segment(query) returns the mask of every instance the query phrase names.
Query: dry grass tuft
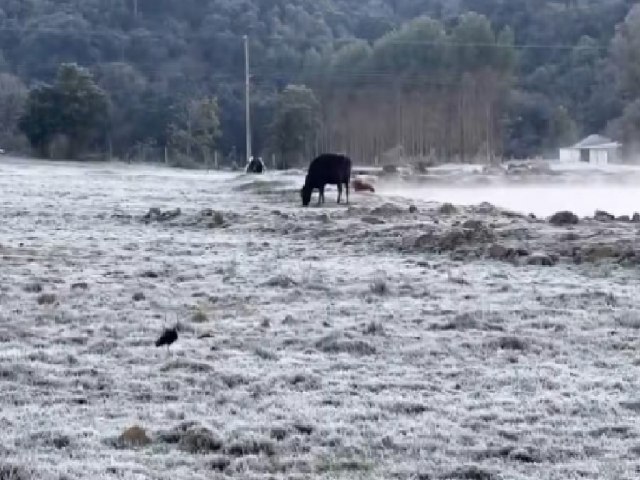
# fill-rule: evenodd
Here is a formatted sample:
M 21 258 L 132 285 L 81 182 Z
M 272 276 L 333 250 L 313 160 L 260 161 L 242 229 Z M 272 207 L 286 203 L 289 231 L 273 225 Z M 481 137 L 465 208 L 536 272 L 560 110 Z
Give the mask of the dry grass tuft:
M 146 432 L 143 428 L 137 425 L 134 425 L 123 432 L 119 438 L 120 443 L 124 446 L 132 448 L 143 447 L 151 443 L 151 441 Z

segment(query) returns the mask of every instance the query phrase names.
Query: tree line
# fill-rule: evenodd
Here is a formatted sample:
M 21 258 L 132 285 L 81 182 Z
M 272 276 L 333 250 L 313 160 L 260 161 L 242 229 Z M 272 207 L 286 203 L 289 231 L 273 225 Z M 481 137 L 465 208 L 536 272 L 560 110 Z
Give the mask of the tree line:
M 167 0 L 8 0 L 0 5 L 0 147 L 19 151 L 31 148 L 40 156 L 77 157 L 92 152 L 130 159 L 169 150 L 178 162 L 208 164 L 220 155 L 221 161 L 240 161 L 244 155 L 244 64 L 242 35 L 249 34 L 252 60 L 254 151 L 266 156 L 275 155 L 281 167 L 296 164 L 318 151 L 345 151 L 361 162 L 382 162 L 399 154 L 417 159 L 470 161 L 480 159 L 543 155 L 594 132 L 606 133 L 633 147 L 640 135 L 640 8 L 628 0 L 456 0 L 294 0 L 190 0 L 179 2 Z

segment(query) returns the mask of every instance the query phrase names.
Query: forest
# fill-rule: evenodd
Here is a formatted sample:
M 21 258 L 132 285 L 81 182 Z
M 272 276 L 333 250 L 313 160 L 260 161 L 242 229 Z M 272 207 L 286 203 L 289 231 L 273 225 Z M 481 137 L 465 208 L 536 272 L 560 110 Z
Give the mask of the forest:
M 165 150 L 181 165 L 219 162 L 243 162 L 245 151 L 244 92 L 244 35 L 248 35 L 251 65 L 253 153 L 277 159 L 277 166 L 297 165 L 318 151 L 343 151 L 362 163 L 380 162 L 399 156 L 437 161 L 470 161 L 544 156 L 591 133 L 603 133 L 623 142 L 633 152 L 640 141 L 640 6 L 628 0 L 0 0 L 0 147 L 14 152 L 32 152 L 42 157 L 73 158 L 107 155 L 128 160 L 161 160 Z

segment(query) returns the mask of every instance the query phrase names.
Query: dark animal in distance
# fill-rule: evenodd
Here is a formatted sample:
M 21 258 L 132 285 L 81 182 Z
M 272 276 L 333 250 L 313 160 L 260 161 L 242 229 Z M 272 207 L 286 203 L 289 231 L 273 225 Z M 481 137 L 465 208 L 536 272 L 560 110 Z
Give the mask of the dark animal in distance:
M 169 329 L 165 329 L 161 336 L 157 339 L 156 344 L 155 342 L 156 347 L 167 346 L 168 351 L 170 345 L 178 339 L 178 335 L 177 326 Z
M 367 191 L 375 193 L 375 188 L 369 183 L 363 180 L 358 178 L 359 179 L 355 179 L 352 183 L 355 192 Z
M 311 163 L 305 181 L 305 183 L 301 190 L 301 194 L 303 206 L 308 206 L 311 200 L 312 193 L 314 189 L 319 189 L 318 205 L 324 202 L 324 189 L 327 184 L 337 185 L 338 191 L 338 195 L 337 204 L 341 201 L 343 184 L 346 188 L 346 203 L 349 204 L 349 188 L 352 165 L 351 159 L 345 155 L 335 154 L 322 154 L 314 159 Z
M 252 158 L 248 165 L 247 164 L 246 173 L 262 174 L 264 172 L 265 168 L 261 158 Z

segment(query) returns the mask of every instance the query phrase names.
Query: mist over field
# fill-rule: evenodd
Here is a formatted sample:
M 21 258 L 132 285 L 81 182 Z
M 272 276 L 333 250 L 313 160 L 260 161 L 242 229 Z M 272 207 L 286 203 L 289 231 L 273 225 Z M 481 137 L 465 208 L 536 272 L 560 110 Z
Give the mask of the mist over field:
M 572 184 L 551 185 L 547 184 L 479 186 L 429 186 L 425 187 L 399 186 L 382 187 L 379 192 L 385 195 L 400 196 L 410 199 L 469 205 L 487 202 L 500 207 L 524 213 L 531 213 L 541 217 L 548 217 L 560 210 L 569 210 L 581 216 L 592 216 L 596 210 L 603 210 L 617 216 L 630 215 L 640 210 L 640 189 L 636 186 L 608 182 L 604 184 L 599 183 L 578 185 Z

